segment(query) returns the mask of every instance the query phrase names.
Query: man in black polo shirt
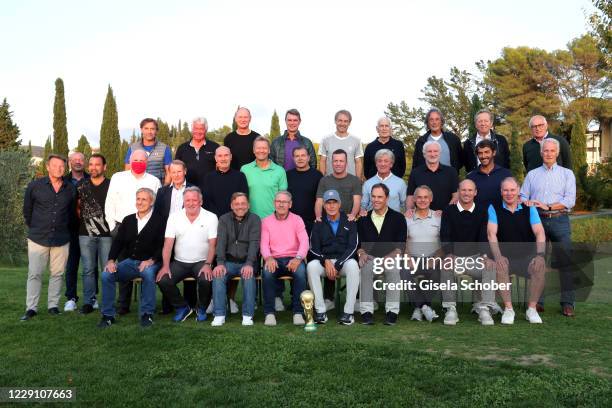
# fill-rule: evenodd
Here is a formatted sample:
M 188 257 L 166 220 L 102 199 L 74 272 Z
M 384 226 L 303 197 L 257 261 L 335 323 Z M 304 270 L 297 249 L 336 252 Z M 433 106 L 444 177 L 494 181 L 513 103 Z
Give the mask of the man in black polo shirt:
M 293 200 L 292 212 L 300 216 L 304 222 L 309 236 L 315 219 L 315 214 L 314 210 L 317 190 L 320 181 L 323 176 L 317 169 L 310 167 L 310 156 L 307 149 L 303 146 L 297 146 L 292 152 L 295 168 L 287 172 L 288 191 L 292 194 Z
M 217 169 L 208 173 L 205 178 L 203 194 L 204 208 L 219 217 L 224 214 L 231 211 L 231 195 L 236 192 L 249 193 L 246 176 L 238 170 L 231 168 L 232 154 L 230 149 L 225 146 L 219 146 L 215 152 L 215 160 Z
M 433 200 L 430 207 L 433 211 L 443 210 L 447 205 L 457 203 L 457 196 L 458 176 L 456 170 L 452 167 L 440 164 L 440 156 L 441 148 L 439 143 L 435 141 L 429 141 L 423 144 L 423 154 L 425 158 L 425 164 L 415 167 L 409 177 L 406 206 L 407 210 L 407 216 L 411 215 L 415 207 L 414 198 L 414 192 L 417 187 L 421 185 L 427 185 L 433 191 Z
M 560 152 L 557 158 L 557 165 L 570 169 L 572 169 L 570 149 L 569 144 L 565 138 L 561 136 L 554 135 L 548 132 L 548 126 L 546 118 L 541 115 L 535 115 L 529 119 L 529 127 L 531 132 L 532 138 L 523 144 L 523 162 L 527 172 L 539 167 L 543 164 L 541 153 L 541 144 L 545 139 L 550 138 L 557 140 L 560 146 Z
M 192 127 L 192 139 L 180 145 L 176 151 L 175 158 L 184 162 L 187 168 L 186 180 L 191 184 L 199 187 L 203 192 L 204 188 L 204 182 L 206 174 L 215 170 L 215 164 L 214 155 L 216 150 L 219 145 L 215 142 L 211 140 L 206 140 L 206 136 L 208 125 L 206 118 L 200 117 L 193 120 Z
M 535 206 L 528 207 L 521 204 L 519 195 L 520 187 L 517 181 L 512 177 L 507 177 L 501 184 L 502 204 L 489 205 L 487 233 L 492 253 L 496 262 L 497 278 L 498 283 L 509 283 L 509 272 L 530 278 L 530 292 L 526 319 L 531 323 L 543 323 L 537 311 L 536 306 L 544 288 L 545 280 L 545 246 L 546 239 L 544 229 Z M 503 324 L 513 324 L 515 315 L 511 300 L 511 293 L 509 289 L 499 289 L 505 306 L 501 322 Z
M 232 156 L 231 161 L 231 168 L 239 171 L 242 166 L 255 160 L 253 148 L 253 143 L 260 134 L 254 131 L 249 128 L 251 120 L 251 114 L 249 109 L 245 107 L 239 107 L 236 112 L 234 118 L 237 127 L 236 130 L 226 135 L 222 144 L 228 147 L 231 151 Z
M 395 159 L 391 172 L 398 177 L 403 178 L 406 168 L 405 148 L 403 142 L 392 137 L 392 124 L 388 117 L 384 116 L 377 121 L 376 131 L 379 137 L 367 145 L 364 151 L 364 176 L 366 180 L 377 174 L 375 159 L 376 152 L 382 149 L 386 149 L 390 150 L 394 153 Z
M 476 152 L 480 165 L 468 174 L 467 178 L 473 181 L 476 185 L 478 194 L 475 198 L 476 202 L 486 207 L 490 204 L 500 205 L 501 201 L 500 188 L 502 180 L 512 176 L 510 170 L 500 166 L 495 163 L 496 145 L 489 139 L 484 139 L 477 144 L 476 148 Z
M 495 281 L 495 268 L 491 261 L 486 259 L 487 247 L 482 244 L 487 242 L 487 208 L 473 201 L 477 191 L 473 181 L 466 179 L 459 184 L 459 199 L 457 204 L 450 205 L 443 211 L 440 230 L 440 237 L 445 258 L 441 269 L 440 280 L 441 284 L 447 286 L 442 289 L 442 305 L 446 310 L 444 325 L 454 325 L 459 321 L 456 309 L 456 290 L 453 286 L 455 274 L 460 275 L 464 273 L 473 277 L 475 281 L 479 279 L 482 284 L 481 297 L 482 301 L 475 305 L 478 315 L 478 319 L 482 325 L 494 325 L 488 306 L 495 304 L 495 291 L 492 286 Z
M 407 228 L 404 216 L 399 212 L 395 211 L 388 207 L 389 189 L 384 183 L 378 183 L 373 186 L 371 192 L 372 210 L 358 220 L 358 235 L 361 248 L 357 251 L 359 258 L 359 264 L 361 268 L 360 309 L 363 324 L 368 325 L 374 324 L 373 315 L 374 307 L 373 303 L 374 273 L 379 274 L 384 273 L 385 283 L 396 284 L 400 283 L 400 274 L 398 264 L 391 268 L 384 268 L 384 271 L 376 270 L 376 265 L 380 266 L 380 258 L 394 258 L 398 255 L 403 253 L 407 237 Z M 386 291 L 386 301 L 385 306 L 386 316 L 385 325 L 392 325 L 396 324 L 400 308 L 400 291 L 395 288 L 388 287 Z

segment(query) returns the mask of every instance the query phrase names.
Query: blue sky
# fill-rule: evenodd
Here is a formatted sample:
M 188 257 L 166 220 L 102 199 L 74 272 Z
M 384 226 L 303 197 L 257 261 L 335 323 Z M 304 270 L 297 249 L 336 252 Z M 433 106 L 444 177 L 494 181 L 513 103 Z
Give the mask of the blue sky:
M 237 105 L 249 106 L 253 114 L 252 128 L 262 134 L 269 131 L 271 114 L 275 108 L 281 116 L 289 108 L 298 108 L 302 114 L 302 133 L 316 141 L 334 130 L 333 115 L 338 109 L 348 109 L 354 114 L 350 131 L 368 142 L 376 136 L 374 126 L 389 101 L 416 104 L 428 76 L 446 76 L 452 66 L 475 71 L 474 61 L 498 58 L 503 47 L 524 45 L 551 50 L 565 47 L 567 42 L 586 31 L 586 14 L 593 9 L 587 0 L 543 1 L 316 1 L 306 2 L 276 1 L 175 1 L 27 1 L 0 1 L 0 36 L 4 39 L 0 72 L 0 98 L 7 98 L 25 142 L 41 145 L 52 132 L 54 81 L 59 75 L 65 83 L 70 148 L 74 147 L 80 135 L 85 134 L 93 146 L 97 146 L 107 84 L 112 85 L 117 101 L 121 134 L 127 138 L 143 117 L 153 116 L 172 123 L 200 116 L 208 117 L 211 129 L 230 123 Z

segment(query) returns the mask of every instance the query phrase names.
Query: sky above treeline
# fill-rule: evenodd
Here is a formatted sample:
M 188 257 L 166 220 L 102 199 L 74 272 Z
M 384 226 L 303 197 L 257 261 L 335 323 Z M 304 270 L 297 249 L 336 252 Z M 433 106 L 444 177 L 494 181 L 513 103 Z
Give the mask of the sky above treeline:
M 9 0 L 0 2 L 0 34 L 4 41 L 0 66 L 0 98 L 7 97 L 24 144 L 42 145 L 52 131 L 54 82 L 57 77 L 64 79 L 69 142 L 72 149 L 82 133 L 97 147 L 107 85 L 112 85 L 117 102 L 121 137 L 128 139 L 143 117 L 160 117 L 171 124 L 201 116 L 207 117 L 211 129 L 230 124 L 237 105 L 248 106 L 253 115 L 251 128 L 263 134 L 269 132 L 271 115 L 275 109 L 283 120 L 285 110 L 296 107 L 302 113 L 301 133 L 316 141 L 335 130 L 333 116 L 338 109 L 348 109 L 354 115 L 350 131 L 367 143 L 376 137 L 375 126 L 389 102 L 405 101 L 416 106 L 428 76 L 446 77 L 452 65 L 477 73 L 474 61 L 498 59 L 504 46 L 528 46 L 551 50 L 564 48 L 569 41 L 587 31 L 586 17 L 593 9 L 589 0 L 441 1 L 222 1 L 57 1 Z

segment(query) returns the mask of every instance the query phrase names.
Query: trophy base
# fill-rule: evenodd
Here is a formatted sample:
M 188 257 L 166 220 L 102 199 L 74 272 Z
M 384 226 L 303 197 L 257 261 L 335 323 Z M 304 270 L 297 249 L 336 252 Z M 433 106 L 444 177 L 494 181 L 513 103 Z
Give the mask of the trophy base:
M 315 332 L 317 329 L 317 327 L 315 323 L 313 322 L 314 323 L 309 323 L 304 326 L 304 331 L 309 332 Z

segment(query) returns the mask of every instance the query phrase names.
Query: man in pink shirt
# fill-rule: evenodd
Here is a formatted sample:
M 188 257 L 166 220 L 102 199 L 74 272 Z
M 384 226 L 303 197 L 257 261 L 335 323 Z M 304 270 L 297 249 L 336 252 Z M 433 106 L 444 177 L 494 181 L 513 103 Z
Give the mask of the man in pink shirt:
M 263 281 L 265 326 L 276 326 L 275 309 L 276 280 L 283 276 L 289 276 L 293 277 L 292 309 L 294 314 L 292 322 L 296 325 L 301 325 L 305 323 L 302 315 L 303 311 L 300 301 L 300 295 L 306 288 L 306 269 L 303 261 L 307 254 L 309 247 L 309 239 L 302 218 L 289 211 L 292 205 L 292 195 L 287 191 L 280 191 L 275 195 L 274 204 L 275 212 L 262 220 L 262 231 L 260 247 L 261 254 L 265 261 L 263 273 Z

